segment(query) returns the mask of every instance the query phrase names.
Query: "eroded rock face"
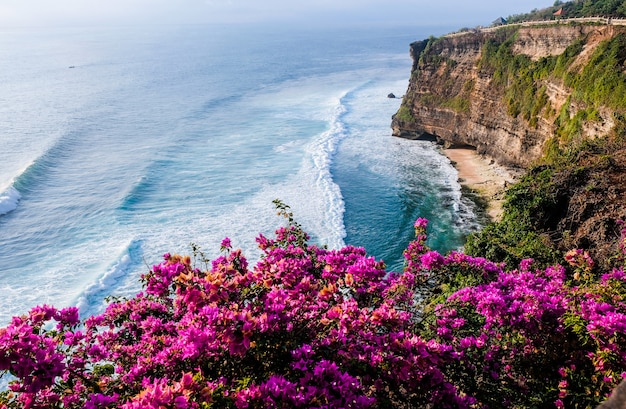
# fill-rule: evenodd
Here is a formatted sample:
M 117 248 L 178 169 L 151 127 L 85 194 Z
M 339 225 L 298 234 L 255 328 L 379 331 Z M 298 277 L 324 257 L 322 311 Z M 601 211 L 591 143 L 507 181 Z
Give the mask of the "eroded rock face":
M 533 60 L 537 60 L 542 57 L 561 54 L 575 40 L 592 32 L 597 30 L 599 26 L 581 25 L 553 25 L 555 26 L 538 27 L 534 28 L 522 27 L 518 32 L 518 36 L 513 46 L 513 51 L 517 54 L 524 54 L 530 56 Z M 606 30 L 606 26 L 601 28 Z
M 560 121 L 568 114 L 570 120 L 589 111 L 579 99 L 571 97 L 572 92 L 556 74 L 531 77 L 537 90 L 541 87 L 546 103 L 532 123 L 521 114 L 514 117 L 508 112 L 512 102 L 506 99 L 505 88 L 514 81 L 511 76 L 506 76 L 507 86 L 499 85 L 496 70 L 481 54 L 487 49 L 496 54 L 500 43 L 510 44 L 511 56 L 500 57 L 506 62 L 522 54 L 535 61 L 548 56 L 559 56 L 572 44 L 580 48 L 567 59 L 569 72 L 581 72 L 602 42 L 626 32 L 626 27 L 599 25 L 554 25 L 479 31 L 447 36 L 439 39 L 422 41 L 411 44 L 411 53 L 414 63 L 409 85 L 401 106 L 392 123 L 393 135 L 414 138 L 429 138 L 445 145 L 469 145 L 503 165 L 529 169 L 543 157 L 551 144 L 575 143 L 608 135 L 596 145 L 590 142 L 585 150 L 578 153 L 572 164 L 560 166 L 550 178 L 556 207 L 541 218 L 534 217 L 535 227 L 550 247 L 564 252 L 574 248 L 588 249 L 599 269 L 605 271 L 611 268 L 614 256 L 620 252 L 618 237 L 625 226 L 618 221 L 626 219 L 626 154 L 624 112 L 594 105 L 595 118 L 581 122 L 574 139 L 561 138 L 557 133 Z M 528 99 L 532 102 L 538 100 L 535 93 Z
M 609 399 L 597 407 L 597 409 L 626 409 L 626 381 L 622 381 L 614 391 Z
M 479 65 L 485 42 L 492 40 L 502 41 L 511 35 L 512 31 L 505 29 L 496 31 L 481 31 L 449 36 L 433 41 L 421 41 L 411 44 L 411 55 L 414 62 L 409 86 L 399 113 L 394 116 L 392 123 L 393 135 L 414 138 L 428 136 L 446 144 L 475 146 L 478 152 L 490 156 L 502 165 L 526 167 L 543 155 L 545 142 L 554 135 L 556 115 L 569 100 L 570 90 L 557 80 L 546 80 L 544 84 L 553 114 L 540 115 L 536 124 L 532 125 L 521 116 L 513 117 L 508 113 L 502 90 L 494 84 L 493 74 Z M 512 46 L 513 53 L 527 55 L 533 60 L 552 55 L 560 55 L 569 45 L 582 38 L 588 39 L 585 48 L 574 65 L 583 65 L 585 56 L 590 55 L 597 44 L 604 39 L 610 38 L 619 27 L 591 25 L 556 25 L 511 29 L 518 31 Z M 612 127 L 611 116 L 608 112 L 603 117 L 604 122 L 596 122 L 585 127 L 582 137 L 608 133 Z M 580 107 L 573 105 L 568 108 L 573 116 Z

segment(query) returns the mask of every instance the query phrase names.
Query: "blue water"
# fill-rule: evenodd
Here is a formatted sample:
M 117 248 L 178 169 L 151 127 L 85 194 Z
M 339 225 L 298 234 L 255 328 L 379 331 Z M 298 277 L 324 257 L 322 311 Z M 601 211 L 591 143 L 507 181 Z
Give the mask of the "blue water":
M 456 171 L 431 143 L 392 138 L 389 123 L 401 100 L 387 98 L 388 93 L 404 95 L 410 73 L 409 43 L 438 33 L 412 28 L 309 30 L 251 27 L 181 26 L 128 27 L 4 31 L 0 37 L 0 315 L 0 324 L 38 304 L 79 305 L 84 315 L 98 311 L 106 295 L 132 295 L 140 289 L 138 278 L 166 252 L 190 253 L 189 243 L 197 243 L 210 258 L 218 255 L 220 241 L 227 236 L 254 261 L 259 255 L 254 239 L 259 232 L 269 235 L 283 222 L 276 216 L 271 200 L 278 198 L 290 205 L 296 217 L 317 243 L 336 248 L 347 243 L 363 247 L 396 271 L 402 267 L 402 251 L 413 236 L 412 223 L 419 216 L 431 219 L 430 245 L 444 252 L 461 246 L 465 235 L 478 226 L 471 202 L 462 197 Z

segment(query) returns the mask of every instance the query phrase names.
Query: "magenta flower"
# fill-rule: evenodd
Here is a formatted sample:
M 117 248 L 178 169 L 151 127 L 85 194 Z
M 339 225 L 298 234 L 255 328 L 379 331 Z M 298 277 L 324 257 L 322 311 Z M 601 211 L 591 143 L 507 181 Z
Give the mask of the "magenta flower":
M 227 249 L 231 249 L 232 248 L 230 239 L 227 237 L 223 239 L 221 243 L 221 247 L 223 250 Z
M 428 224 L 428 220 L 423 218 L 419 218 L 415 220 L 414 226 L 415 228 L 424 229 L 426 229 Z
M 0 408 L 185 408 L 218 407 L 255 408 L 336 408 L 439 407 L 443 408 L 596 406 L 626 373 L 626 276 L 620 267 L 598 278 L 590 274 L 580 281 L 568 280 L 564 267 L 533 268 L 532 259 L 524 260 L 516 270 L 456 251 L 444 256 L 427 248 L 425 218 L 415 221 L 416 239 L 406 247 L 404 272 L 387 272 L 384 263 L 368 256 L 364 249 L 348 246 L 334 251 L 308 244 L 308 237 L 291 218 L 288 225 L 277 230 L 275 238 L 258 237 L 261 259 L 251 268 L 240 249 L 233 251 L 228 237 L 221 243 L 224 251 L 205 271 L 192 267 L 190 257 L 168 254 L 143 277 L 144 291 L 131 298 L 116 300 L 100 315 L 79 321 L 77 308 L 36 307 L 0 330 L 0 371 L 14 377 L 7 394 L 0 394 Z M 576 266 L 589 273 L 592 265 L 583 252 L 574 251 L 569 257 Z

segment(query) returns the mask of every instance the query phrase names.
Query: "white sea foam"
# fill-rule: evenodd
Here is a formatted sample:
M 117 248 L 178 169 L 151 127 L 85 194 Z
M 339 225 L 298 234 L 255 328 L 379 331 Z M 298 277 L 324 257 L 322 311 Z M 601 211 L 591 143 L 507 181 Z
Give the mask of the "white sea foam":
M 107 296 L 111 295 L 113 289 L 122 283 L 124 278 L 130 273 L 137 264 L 142 242 L 141 240 L 132 240 L 126 247 L 117 259 L 97 280 L 87 287 L 77 299 L 76 305 L 79 309 L 82 316 L 88 316 L 101 312 L 106 304 L 104 300 Z
M 412 141 L 400 138 L 392 138 L 390 128 L 380 125 L 398 109 L 401 100 L 386 98 L 387 92 L 399 90 L 406 86 L 406 80 L 400 80 L 393 83 L 383 80 L 355 90 L 350 101 L 350 110 L 344 119 L 349 127 L 348 137 L 341 147 L 339 161 L 343 169 L 353 175 L 358 175 L 361 169 L 374 175 L 378 175 L 391 186 L 403 186 L 407 195 L 412 196 L 411 202 L 418 210 L 417 216 L 433 218 L 436 224 L 448 230 L 453 230 L 462 235 L 479 228 L 480 224 L 476 217 L 474 203 L 462 194 L 457 172 L 448 159 L 439 152 L 433 143 L 424 141 Z M 345 194 L 350 200 L 354 200 L 354 191 Z M 445 235 L 453 236 L 446 231 Z M 378 187 L 373 187 L 374 193 Z M 375 209 L 376 204 L 370 206 Z M 432 208 L 439 205 L 439 209 Z
M 300 142 L 298 141 L 291 141 L 277 146 L 273 148 L 275 152 L 282 153 L 290 153 L 290 152 L 295 150 L 300 146 Z
M 340 179 L 342 167 L 370 173 L 403 175 L 418 167 L 392 165 L 404 147 L 393 150 L 394 139 L 389 138 L 389 119 L 401 101 L 385 97 L 391 91 L 400 96 L 405 90 L 410 61 L 402 41 L 392 56 L 384 50 L 380 61 L 368 62 L 374 56 L 364 45 L 363 33 L 354 33 L 354 42 L 339 50 L 328 32 L 313 33 L 316 39 L 303 55 L 301 38 L 272 40 L 251 38 L 237 29 L 227 46 L 212 48 L 201 29 L 172 37 L 129 30 L 130 36 L 112 33 L 92 34 L 103 46 L 93 53 L 94 62 L 80 70 L 62 70 L 23 93 L 21 79 L 12 81 L 15 91 L 2 97 L 19 102 L 5 106 L 7 117 L 19 118 L 11 130 L 19 136 L 13 152 L 3 145 L 2 164 L 8 164 L 6 158 L 19 158 L 16 165 L 5 166 L 0 181 L 16 181 L 0 188 L 7 198 L 3 205 L 14 209 L 23 194 L 20 216 L 2 218 L 0 293 L 4 296 L 3 322 L 43 302 L 59 306 L 79 303 L 83 315 L 98 311 L 106 295 L 133 295 L 139 290 L 138 275 L 145 270 L 142 255 L 152 264 L 164 252 L 189 252 L 189 242 L 195 242 L 213 258 L 218 254 L 220 240 L 227 236 L 253 261 L 258 250 L 254 238 L 260 232 L 268 236 L 283 222 L 273 211 L 272 199 L 283 200 L 316 243 L 339 247 L 346 241 L 346 225 L 353 200 L 371 203 L 372 211 L 387 210 L 388 202 L 371 200 L 377 190 L 375 177 L 358 195 L 348 196 L 351 179 Z M 377 238 L 404 215 L 400 207 L 393 207 L 376 226 L 368 219 L 361 224 Z M 418 179 L 381 177 L 381 185 L 393 198 L 416 186 Z M 47 71 L 58 56 L 58 49 L 67 50 L 67 60 L 77 59 L 72 47 L 53 48 L 53 60 L 37 59 L 27 65 Z M 255 58 L 238 61 L 231 52 L 242 40 L 254 42 Z M 28 172 L 14 172 L 29 157 L 39 158 Z M 48 115 L 31 115 L 39 100 L 46 103 Z M 118 44 L 141 48 L 147 54 L 134 57 Z M 19 57 L 25 48 L 18 41 L 12 51 Z M 422 160 L 415 154 L 405 162 L 413 164 Z M 10 63 L 6 71 L 22 74 Z M 60 127 L 59 118 L 67 119 Z
M 0 216 L 8 213 L 16 209 L 21 198 L 21 193 L 11 184 L 7 189 L 0 193 Z
M 347 134 L 341 117 L 346 113 L 346 108 L 342 101 L 346 93 L 336 102 L 331 117 L 329 129 L 321 134 L 311 142 L 307 149 L 311 156 L 316 177 L 316 184 L 324 199 L 325 209 L 323 217 L 325 229 L 329 233 L 327 245 L 332 248 L 338 248 L 343 246 L 346 233 L 343 218 L 345 207 L 340 187 L 334 181 L 331 171 L 332 161 L 340 142 Z

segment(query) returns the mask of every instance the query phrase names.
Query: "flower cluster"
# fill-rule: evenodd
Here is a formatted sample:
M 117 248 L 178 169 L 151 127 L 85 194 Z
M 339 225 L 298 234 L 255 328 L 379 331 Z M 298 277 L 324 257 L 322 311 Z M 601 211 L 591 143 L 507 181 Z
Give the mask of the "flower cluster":
M 225 239 L 222 243 L 224 255 L 213 261 L 211 269 L 204 271 L 192 266 L 190 257 L 166 254 L 163 261 L 142 277 L 145 290 L 130 299 L 111 303 L 103 314 L 86 319 L 81 325 L 66 312 L 47 307 L 32 310 L 28 319 L 16 318 L 0 335 L 0 369 L 15 376 L 11 389 L 0 397 L 0 406 L 40 408 L 66 407 L 179 408 L 216 407 L 259 408 L 289 407 L 368 408 L 430 403 L 439 407 L 468 407 L 474 399 L 458 392 L 441 370 L 455 357 L 448 346 L 422 339 L 414 330 L 416 306 L 409 287 L 393 292 L 405 277 L 386 273 L 384 264 L 367 255 L 362 248 L 323 249 L 304 243 L 306 236 L 296 223 L 279 229 L 274 240 L 261 236 L 258 243 L 265 254 L 252 270 L 243 255 Z M 61 320 L 54 331 L 44 325 L 51 319 Z
M 606 398 L 626 373 L 626 276 L 621 269 L 606 275 L 600 280 L 580 286 L 577 276 L 571 283 L 567 279 L 566 269 L 560 265 L 542 270 L 531 270 L 532 260 L 526 260 L 515 270 L 502 272 L 494 279 L 482 284 L 463 288 L 453 293 L 446 302 L 437 306 L 436 317 L 430 324 L 435 338 L 454 347 L 460 358 L 449 373 L 452 382 L 461 390 L 472 390 L 476 399 L 490 406 L 520 407 L 544 406 L 551 402 L 558 407 L 572 407 L 581 401 L 593 407 Z M 576 251 L 577 256 L 585 253 Z
M 527 407 L 592 405 L 603 399 L 626 372 L 626 274 L 619 269 L 596 279 L 570 281 L 563 266 L 534 271 L 531 259 L 509 272 L 500 264 L 454 252 L 444 256 L 426 247 L 426 219 L 415 222 L 416 238 L 405 251 L 406 267 L 402 273 L 387 272 L 383 263 L 368 256 L 363 249 L 349 246 L 334 251 L 308 244 L 308 237 L 283 204 L 279 209 L 289 222 L 271 238 L 260 236 L 257 241 L 264 254 L 253 268 L 227 238 L 221 244 L 223 253 L 206 270 L 195 267 L 189 257 L 168 254 L 143 277 L 144 290 L 133 298 L 112 302 L 102 314 L 79 321 L 76 308 L 37 307 L 0 330 L 0 371 L 13 375 L 8 390 L 0 393 L 0 408 L 269 408 L 508 407 Z M 570 262 L 590 264 L 583 252 L 575 252 Z

